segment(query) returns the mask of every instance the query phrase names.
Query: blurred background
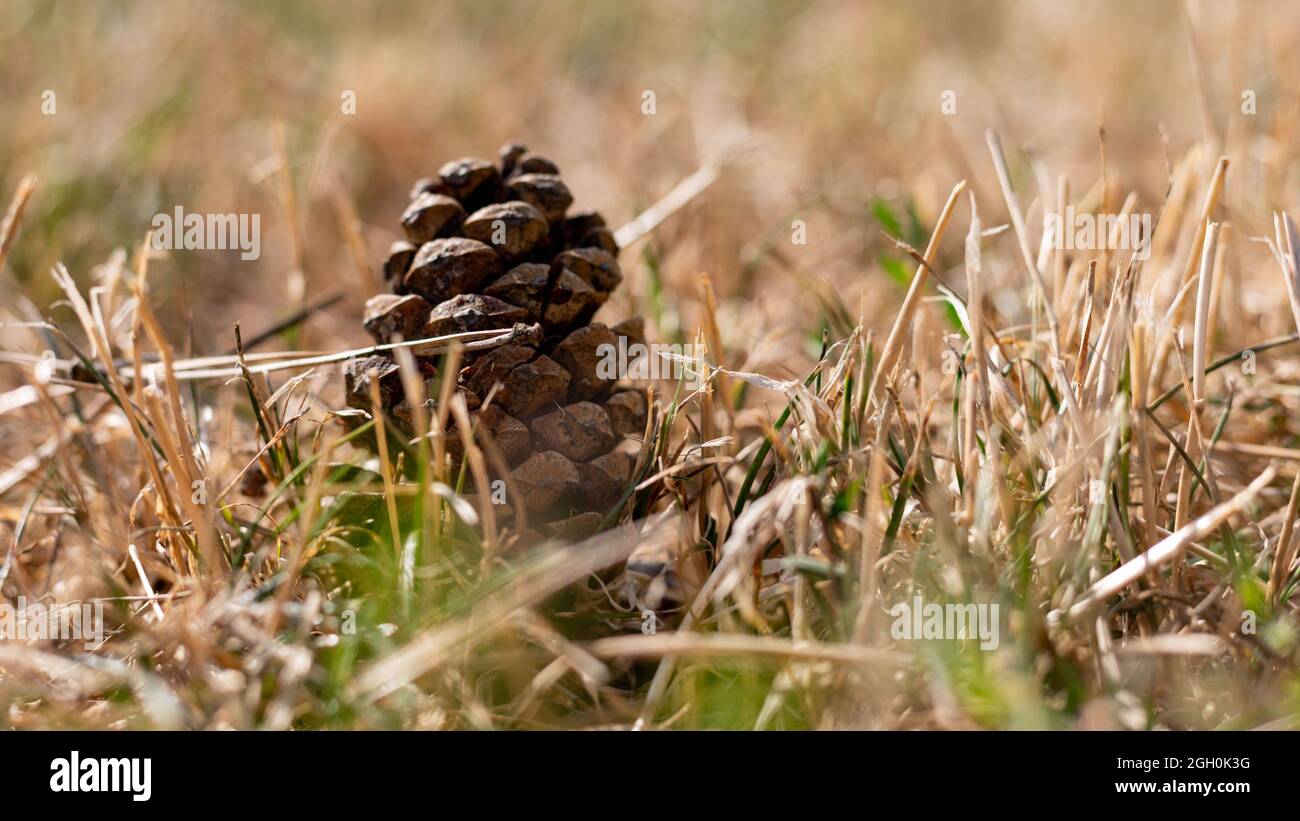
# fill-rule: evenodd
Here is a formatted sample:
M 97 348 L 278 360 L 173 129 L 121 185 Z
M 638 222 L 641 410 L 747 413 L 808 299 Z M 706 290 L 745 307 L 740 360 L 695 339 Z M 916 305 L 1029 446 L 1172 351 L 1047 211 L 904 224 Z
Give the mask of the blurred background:
M 605 312 L 609 320 L 641 312 L 664 341 L 694 336 L 701 274 L 714 281 L 733 365 L 792 375 L 819 338 L 827 290 L 871 328 L 885 327 L 904 290 L 885 230 L 920 244 L 955 181 L 968 178 L 990 225 L 1006 220 L 982 135 L 990 127 L 1002 133 L 1030 220 L 1040 216 L 1034 190 L 1054 190 L 1057 173 L 1071 174 L 1080 198 L 1102 173 L 1101 124 L 1113 197 L 1133 189 L 1152 208 L 1168 184 L 1167 164 L 1209 133 L 1250 148 L 1228 192 L 1250 191 L 1242 234 L 1262 233 L 1297 184 L 1290 164 L 1297 115 L 1295 6 L 1280 3 L 736 2 L 209 3 L 180 1 L 163 4 L 6 2 L 1 8 L 0 187 L 7 198 L 25 173 L 40 181 L 0 286 L 9 315 L 23 294 L 43 314 L 56 294 L 47 271 L 61 259 L 82 284 L 114 249 L 137 247 L 157 212 L 261 213 L 262 257 L 242 262 L 237 252 L 172 252 L 151 267 L 151 284 L 179 350 L 203 355 L 232 347 L 232 323 L 264 328 L 321 294 L 342 288 L 349 298 L 310 320 L 288 344 L 317 350 L 365 343 L 357 317 L 368 286 L 359 261 L 374 271 L 393 238 L 412 181 L 463 155 L 493 158 L 500 143 L 517 138 L 559 163 L 580 208 L 597 208 L 619 226 L 707 162 L 728 160 L 718 182 L 622 259 L 629 281 Z M 361 222 L 364 251 L 343 230 L 352 208 Z M 1258 106 L 1252 117 L 1238 114 L 1247 88 Z M 806 225 L 806 245 L 791 242 L 795 219 Z M 959 256 L 961 231 L 946 242 Z M 6 341 L 30 349 L 30 335 Z

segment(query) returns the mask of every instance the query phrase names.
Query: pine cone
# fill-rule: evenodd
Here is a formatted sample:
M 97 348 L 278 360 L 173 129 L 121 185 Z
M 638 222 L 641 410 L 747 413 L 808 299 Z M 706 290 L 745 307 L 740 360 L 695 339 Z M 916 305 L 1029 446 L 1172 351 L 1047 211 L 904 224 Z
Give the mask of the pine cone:
M 383 268 L 391 292 L 369 299 L 363 324 L 377 342 L 534 325 L 533 336 L 520 332 L 521 344 L 508 344 L 468 355 L 457 380 L 477 428 L 490 433 L 511 469 L 511 478 L 531 516 L 547 522 L 601 510 L 617 500 L 631 477 L 633 458 L 621 441 L 643 433 L 647 412 L 645 395 L 622 387 L 598 368 L 602 344 L 617 345 L 619 334 L 641 337 L 639 319 L 610 328 L 591 320 L 621 280 L 614 235 L 597 212 L 566 215 L 573 199 L 554 163 L 516 142 L 501 148 L 499 166 L 472 157 L 445 164 L 436 177 L 417 181 L 400 222 L 407 239 L 393 243 Z M 377 377 L 390 422 L 409 438 L 411 409 L 393 361 L 385 356 L 371 356 L 345 369 L 349 405 L 370 410 L 369 380 Z M 462 449 L 454 430 L 448 440 L 449 457 L 458 464 Z M 437 359 L 419 362 L 426 377 Z

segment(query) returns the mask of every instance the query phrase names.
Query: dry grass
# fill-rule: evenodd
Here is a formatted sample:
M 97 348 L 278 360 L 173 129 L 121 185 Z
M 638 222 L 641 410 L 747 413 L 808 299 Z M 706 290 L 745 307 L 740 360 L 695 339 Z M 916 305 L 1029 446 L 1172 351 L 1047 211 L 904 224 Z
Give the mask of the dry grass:
M 105 601 L 112 633 L 104 643 L 0 641 L 0 709 L 17 727 L 786 727 L 1281 727 L 1300 723 L 1297 561 L 1300 244 L 1291 216 L 1300 200 L 1294 10 L 1210 4 L 1104 4 L 1069 12 L 1038 4 L 849 7 L 833 4 L 445 6 L 394 10 L 251 4 L 144 14 L 103 6 L 75 19 L 12 3 L 0 15 L 9 62 L 0 90 L 39 112 L 42 89 L 56 89 L 59 114 L 20 116 L 0 139 L 0 180 L 14 197 L 0 235 L 4 351 L 0 365 L 0 592 L 9 601 Z M 584 543 L 524 547 L 482 499 L 491 452 L 466 444 L 471 470 L 453 476 L 444 464 L 447 422 L 464 414 L 445 391 L 416 448 L 373 451 L 341 422 L 337 364 L 363 347 L 358 314 L 410 181 L 451 156 L 486 153 L 513 135 L 556 158 L 579 201 L 623 224 L 625 284 L 602 317 L 646 316 L 652 339 L 707 343 L 707 386 L 693 393 L 660 381 L 633 482 L 601 533 Z M 152 214 L 177 204 L 193 211 L 263 212 L 263 257 L 139 250 Z M 888 608 L 919 596 L 932 603 L 998 603 L 1000 643 L 896 640 Z M 1058 250 L 1045 240 L 1044 217 L 1076 212 L 1152 215 L 1149 259 L 1121 249 Z M 490 335 L 414 345 L 452 373 L 462 350 L 501 342 Z M 341 89 L 357 90 L 357 117 L 338 115 Z M 1105 42 L 1105 61 L 1079 57 L 1083 43 Z M 640 113 L 645 88 L 657 91 L 657 114 Z M 1257 94 L 1257 113 L 1241 112 L 1240 89 Z M 805 222 L 809 244 L 791 244 L 793 220 Z M 945 89 L 956 90 L 956 114 L 940 113 Z

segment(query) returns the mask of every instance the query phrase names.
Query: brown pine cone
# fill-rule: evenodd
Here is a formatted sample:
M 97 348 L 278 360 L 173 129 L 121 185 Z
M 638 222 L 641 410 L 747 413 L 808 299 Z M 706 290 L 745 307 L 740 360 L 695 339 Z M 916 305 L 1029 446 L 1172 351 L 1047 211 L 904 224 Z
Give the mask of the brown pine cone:
M 468 355 L 457 380 L 477 429 L 490 433 L 510 467 L 512 482 L 532 517 L 545 522 L 603 510 L 619 498 L 630 480 L 634 460 L 624 439 L 643 435 L 647 411 L 645 395 L 622 388 L 600 365 L 602 345 L 617 346 L 619 334 L 641 339 L 640 320 L 625 321 L 613 329 L 591 320 L 621 280 L 614 235 L 597 212 L 567 213 L 573 199 L 554 162 L 512 142 L 500 150 L 500 166 L 471 157 L 445 164 L 436 177 L 417 180 L 401 222 L 406 239 L 394 243 L 382 268 L 392 291 L 367 301 L 364 324 L 377 343 L 536 324 L 541 328 L 540 344 L 509 344 Z M 349 405 L 369 410 L 369 379 L 377 377 L 391 424 L 410 437 L 411 410 L 393 361 L 381 354 L 345 369 Z M 463 452 L 454 430 L 447 449 L 455 465 Z M 437 359 L 421 360 L 421 371 L 431 370 Z

